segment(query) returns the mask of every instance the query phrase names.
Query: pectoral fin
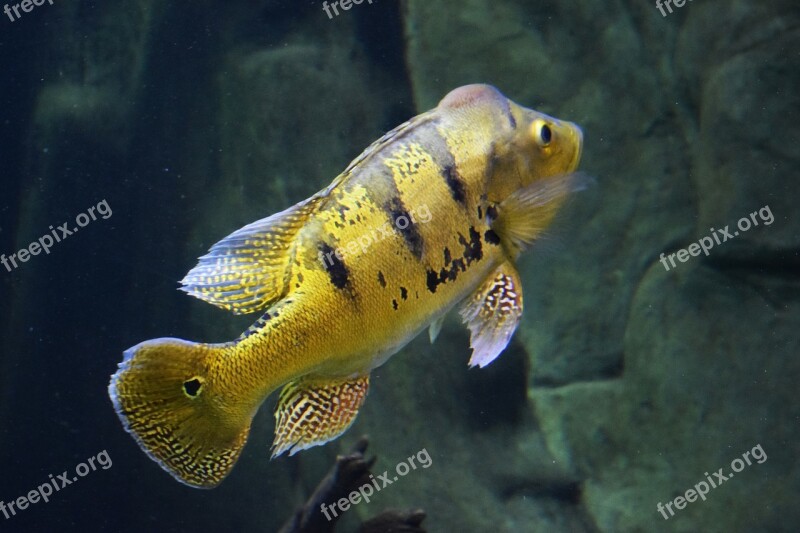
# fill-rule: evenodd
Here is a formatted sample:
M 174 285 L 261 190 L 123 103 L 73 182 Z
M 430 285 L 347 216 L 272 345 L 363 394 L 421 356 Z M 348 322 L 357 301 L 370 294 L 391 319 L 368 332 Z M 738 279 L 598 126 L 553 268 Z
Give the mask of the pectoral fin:
M 246 314 L 263 308 L 281 297 L 286 287 L 295 238 L 299 230 L 306 222 L 317 204 L 318 197 L 315 196 L 284 211 L 245 226 L 212 246 L 208 254 L 201 257 L 198 264 L 181 280 L 182 290 L 200 299 L 237 314 Z
M 462 305 L 460 313 L 471 334 L 471 345 L 473 352 L 469 363 L 469 367 L 484 367 L 491 363 L 503 350 L 510 340 L 518 324 L 523 311 L 522 288 L 518 272 L 509 261 L 499 266 Z
M 574 173 L 543 178 L 527 186 L 516 191 L 498 205 L 497 216 L 491 227 L 508 247 L 511 256 L 515 257 L 523 250 L 531 245 L 551 223 L 553 218 L 570 193 L 583 190 L 593 182 L 593 178 L 583 173 Z
M 275 412 L 276 425 L 272 453 L 273 458 L 288 451 L 290 456 L 296 452 L 334 440 L 348 429 L 355 419 L 368 391 L 369 385 L 369 375 L 347 379 L 313 378 L 302 378 L 286 385 L 281 392 Z

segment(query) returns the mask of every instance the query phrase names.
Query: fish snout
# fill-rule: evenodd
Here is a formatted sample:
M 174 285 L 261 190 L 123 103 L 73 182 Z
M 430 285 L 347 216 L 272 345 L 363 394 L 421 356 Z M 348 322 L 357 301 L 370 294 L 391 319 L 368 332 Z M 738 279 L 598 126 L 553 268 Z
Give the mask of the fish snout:
M 579 165 L 582 154 L 583 146 L 583 133 L 581 128 L 577 124 L 570 122 L 566 122 L 566 126 L 569 130 L 570 134 L 570 143 L 572 147 L 573 157 L 568 168 L 568 172 L 575 171 Z

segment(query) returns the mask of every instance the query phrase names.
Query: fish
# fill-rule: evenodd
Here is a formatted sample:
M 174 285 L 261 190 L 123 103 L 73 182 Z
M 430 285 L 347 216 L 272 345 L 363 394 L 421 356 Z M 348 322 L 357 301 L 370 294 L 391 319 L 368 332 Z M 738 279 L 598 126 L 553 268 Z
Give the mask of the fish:
M 178 481 L 195 488 L 214 488 L 230 473 L 248 439 L 252 419 L 264 400 L 278 389 L 272 458 L 336 440 L 353 424 L 370 388 L 370 373 L 427 328 L 433 343 L 448 312 L 456 308 L 470 333 L 470 367 L 484 367 L 493 362 L 509 343 L 523 312 L 522 287 L 515 260 L 541 237 L 571 193 L 585 189 L 592 179 L 578 170 L 584 138 L 580 126 L 518 105 L 491 85 L 475 84 L 453 89 L 432 109 L 389 131 L 360 154 L 323 190 L 285 210 L 244 226 L 213 245 L 181 282 L 183 292 L 235 314 L 260 313 L 253 325 L 232 342 L 204 343 L 172 338 L 150 339 L 127 350 L 107 389 L 116 414 L 143 451 Z

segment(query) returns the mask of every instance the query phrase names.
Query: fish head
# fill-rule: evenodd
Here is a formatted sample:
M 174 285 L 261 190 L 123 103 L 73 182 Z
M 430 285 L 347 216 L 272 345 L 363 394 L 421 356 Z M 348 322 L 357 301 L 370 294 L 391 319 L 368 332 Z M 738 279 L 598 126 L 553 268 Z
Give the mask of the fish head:
M 492 200 L 500 202 L 515 191 L 532 185 L 538 181 L 548 178 L 572 173 L 577 169 L 582 152 L 583 136 L 581 128 L 575 123 L 553 117 L 541 112 L 521 106 L 508 100 L 509 115 L 515 119 L 510 122 L 508 131 L 500 136 L 494 147 L 492 168 L 489 176 L 487 189 Z
M 518 108 L 517 112 L 522 118 L 522 124 L 518 126 L 514 143 L 520 151 L 520 158 L 526 162 L 526 178 L 531 181 L 545 177 L 573 172 L 577 169 L 582 152 L 583 136 L 581 128 L 575 123 L 558 119 L 537 111 L 512 104 Z
M 468 123 L 469 129 L 482 132 L 483 145 L 488 152 L 484 188 L 490 201 L 500 202 L 516 191 L 545 178 L 572 173 L 578 166 L 582 154 L 583 135 L 580 127 L 575 123 L 559 119 L 516 104 L 491 85 L 468 85 L 451 91 L 439 104 L 439 108 L 455 113 Z

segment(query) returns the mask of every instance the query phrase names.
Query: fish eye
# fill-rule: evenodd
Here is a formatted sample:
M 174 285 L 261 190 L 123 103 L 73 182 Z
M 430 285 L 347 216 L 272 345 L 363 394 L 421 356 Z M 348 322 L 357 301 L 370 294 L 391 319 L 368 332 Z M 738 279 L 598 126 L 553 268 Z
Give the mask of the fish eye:
M 549 146 L 552 140 L 552 129 L 547 123 L 541 120 L 536 120 L 532 126 L 533 133 L 535 140 L 540 147 L 545 147 Z

